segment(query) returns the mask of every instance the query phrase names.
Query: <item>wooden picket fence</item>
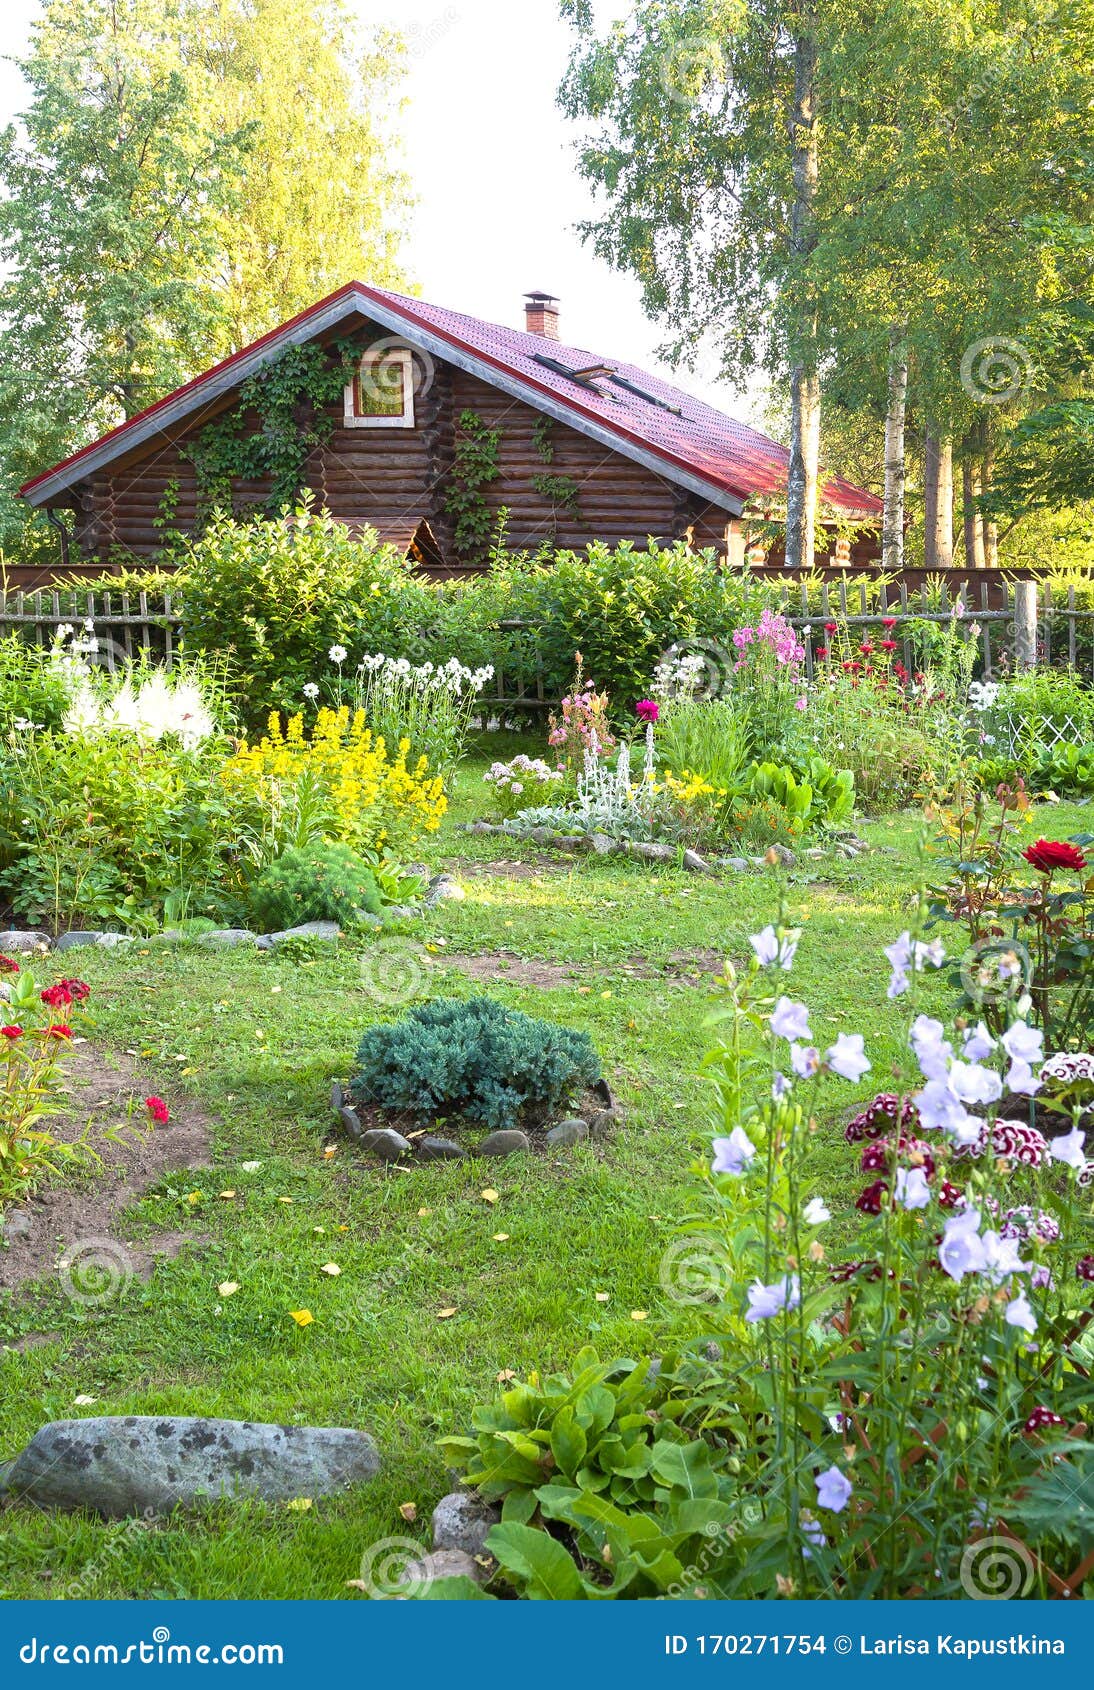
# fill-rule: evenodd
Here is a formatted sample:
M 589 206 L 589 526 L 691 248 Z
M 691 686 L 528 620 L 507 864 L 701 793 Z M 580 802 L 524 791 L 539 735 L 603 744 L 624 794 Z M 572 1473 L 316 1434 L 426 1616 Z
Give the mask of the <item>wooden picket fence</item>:
M 782 580 L 772 571 L 760 572 L 780 608 L 802 637 L 807 675 L 813 674 L 816 648 L 827 643 L 826 621 L 877 638 L 884 617 L 897 618 L 896 633 L 906 667 L 915 668 L 913 623 L 948 625 L 958 618 L 977 626 L 981 655 L 980 673 L 986 681 L 1014 668 L 1015 660 L 1068 666 L 1094 682 L 1094 608 L 1079 607 L 1074 586 L 1054 595 L 1050 585 L 1007 581 L 998 576 L 978 582 L 965 577 L 960 587 L 874 583 L 866 579 Z M 171 665 L 182 646 L 183 610 L 177 597 L 79 587 L 0 594 L 0 635 L 16 631 L 40 647 L 50 647 L 65 626 L 75 629 L 76 642 L 96 642 L 88 656 L 112 672 L 141 656 Z M 498 624 L 501 648 L 510 654 L 497 660 L 493 689 L 482 701 L 498 714 L 540 716 L 557 704 L 545 679 L 532 624 L 509 619 Z

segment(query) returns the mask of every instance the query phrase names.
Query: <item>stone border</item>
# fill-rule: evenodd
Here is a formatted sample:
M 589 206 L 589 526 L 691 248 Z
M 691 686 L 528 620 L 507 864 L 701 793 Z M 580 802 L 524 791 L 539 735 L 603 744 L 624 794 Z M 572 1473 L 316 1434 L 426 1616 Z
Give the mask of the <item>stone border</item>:
M 425 1130 L 403 1133 L 392 1127 L 366 1127 L 341 1081 L 332 1082 L 331 1106 L 352 1141 L 377 1161 L 388 1163 L 416 1163 L 426 1161 L 456 1161 L 475 1157 L 504 1158 L 514 1155 L 534 1153 L 541 1146 L 522 1129 L 498 1129 L 470 1146 Z M 587 1090 L 585 1096 L 595 1098 L 604 1106 L 562 1118 L 544 1133 L 541 1143 L 545 1152 L 572 1147 L 586 1140 L 605 1140 L 623 1123 L 623 1111 L 603 1078 Z

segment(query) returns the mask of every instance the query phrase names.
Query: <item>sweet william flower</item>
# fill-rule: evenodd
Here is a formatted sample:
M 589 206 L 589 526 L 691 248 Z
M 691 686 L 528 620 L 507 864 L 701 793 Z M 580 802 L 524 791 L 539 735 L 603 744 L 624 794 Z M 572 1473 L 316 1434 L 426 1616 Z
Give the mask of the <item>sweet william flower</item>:
M 720 1137 L 713 1140 L 714 1156 L 712 1164 L 712 1172 L 739 1175 L 748 1169 L 755 1155 L 755 1147 L 743 1129 L 739 1126 L 734 1128 L 728 1137 Z
M 862 1034 L 845 1034 L 841 1033 L 834 1044 L 826 1052 L 826 1062 L 831 1071 L 852 1082 L 857 1082 L 872 1066 L 864 1051 L 864 1039 Z
M 169 1108 L 165 1101 L 157 1095 L 152 1095 L 145 1098 L 145 1104 L 153 1121 L 158 1124 L 166 1124 L 169 1119 Z
M 19 1025 L 7 1025 L 0 1028 L 0 1036 L 13 1041 L 23 1036 L 23 1028 Z
M 811 1034 L 808 1023 L 809 1012 L 804 1004 L 790 1000 L 785 994 L 778 999 L 770 1021 L 771 1030 L 776 1036 L 790 1040 L 811 1040 Z
M 834 1465 L 815 1477 L 818 1506 L 839 1513 L 844 1509 L 853 1492 L 853 1484 L 839 1468 Z

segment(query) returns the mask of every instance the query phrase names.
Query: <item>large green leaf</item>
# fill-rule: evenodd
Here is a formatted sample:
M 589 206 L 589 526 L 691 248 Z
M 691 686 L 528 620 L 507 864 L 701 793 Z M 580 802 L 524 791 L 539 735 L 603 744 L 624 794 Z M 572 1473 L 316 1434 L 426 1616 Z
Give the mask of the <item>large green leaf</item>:
M 568 1600 L 581 1599 L 585 1593 L 578 1569 L 562 1544 L 544 1532 L 522 1524 L 505 1522 L 492 1527 L 486 1539 L 486 1549 L 510 1575 L 519 1581 L 528 1599 Z
M 717 1496 L 717 1480 L 711 1465 L 709 1450 L 704 1443 L 698 1441 L 685 1445 L 660 1442 L 655 1445 L 652 1454 L 651 1468 L 655 1477 L 689 1498 L 708 1498 Z
M 567 1406 L 557 1414 L 551 1427 L 551 1450 L 558 1468 L 569 1477 L 575 1475 L 585 1459 L 587 1448 L 587 1438 L 584 1428 L 577 1422 L 573 1409 Z

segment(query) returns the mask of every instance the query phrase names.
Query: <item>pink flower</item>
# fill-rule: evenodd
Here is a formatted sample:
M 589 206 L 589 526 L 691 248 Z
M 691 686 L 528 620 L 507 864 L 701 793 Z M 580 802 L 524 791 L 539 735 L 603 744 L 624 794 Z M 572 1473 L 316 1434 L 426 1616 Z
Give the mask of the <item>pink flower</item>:
M 653 700 L 645 699 L 636 703 L 635 712 L 639 720 L 649 723 L 656 723 L 659 718 L 659 705 Z

